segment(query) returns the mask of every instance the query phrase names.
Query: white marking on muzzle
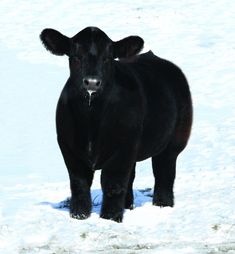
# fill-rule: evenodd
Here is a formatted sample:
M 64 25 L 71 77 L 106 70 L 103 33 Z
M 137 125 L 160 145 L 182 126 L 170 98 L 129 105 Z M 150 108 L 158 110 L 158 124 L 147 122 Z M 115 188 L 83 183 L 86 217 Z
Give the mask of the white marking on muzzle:
M 92 94 L 96 92 L 97 91 L 91 90 L 87 90 L 87 91 L 89 95 L 89 107 L 91 104 L 91 98 Z

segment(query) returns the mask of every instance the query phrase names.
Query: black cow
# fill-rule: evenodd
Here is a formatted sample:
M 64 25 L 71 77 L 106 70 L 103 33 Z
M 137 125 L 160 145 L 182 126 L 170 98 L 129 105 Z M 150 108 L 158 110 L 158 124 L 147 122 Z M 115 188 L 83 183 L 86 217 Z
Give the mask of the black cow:
M 73 218 L 84 219 L 90 215 L 92 205 L 90 192 L 94 171 L 101 168 L 101 182 L 103 197 L 100 217 L 121 222 L 123 217 L 124 208 L 133 208 L 133 195 L 132 186 L 135 175 L 135 168 L 136 162 L 152 157 L 152 165 L 155 182 L 153 198 L 153 204 L 162 207 L 174 205 L 173 185 L 175 177 L 177 156 L 186 146 L 190 133 L 192 121 L 192 105 L 190 92 L 186 78 L 179 68 L 172 63 L 156 56 L 151 52 L 138 55 L 143 47 L 144 40 L 137 36 L 131 36 L 116 42 L 112 41 L 104 32 L 95 27 L 87 27 L 71 38 L 66 37 L 56 30 L 50 29 L 43 30 L 40 37 L 47 50 L 56 55 L 67 55 L 69 59 L 70 76 L 64 87 L 58 102 L 56 116 L 56 121 L 58 142 L 64 158 L 70 178 L 71 194 L 70 213 Z

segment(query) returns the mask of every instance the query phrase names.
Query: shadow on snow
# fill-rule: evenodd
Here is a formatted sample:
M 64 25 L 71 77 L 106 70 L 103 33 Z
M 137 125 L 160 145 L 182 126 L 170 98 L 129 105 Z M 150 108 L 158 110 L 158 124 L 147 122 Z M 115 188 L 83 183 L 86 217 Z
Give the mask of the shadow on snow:
M 147 189 L 142 189 L 134 190 L 134 206 L 137 207 L 141 207 L 144 203 L 153 201 L 152 200 L 152 189 L 150 188 L 145 188 Z M 93 209 L 92 207 L 92 212 L 95 213 L 99 214 L 101 206 L 102 200 L 102 192 L 100 189 L 96 189 L 91 191 L 92 201 Z M 68 212 L 69 211 L 70 201 L 70 197 L 69 197 L 64 200 L 57 203 L 49 202 L 40 202 L 39 205 L 46 205 L 50 206 L 54 209 L 66 211 Z

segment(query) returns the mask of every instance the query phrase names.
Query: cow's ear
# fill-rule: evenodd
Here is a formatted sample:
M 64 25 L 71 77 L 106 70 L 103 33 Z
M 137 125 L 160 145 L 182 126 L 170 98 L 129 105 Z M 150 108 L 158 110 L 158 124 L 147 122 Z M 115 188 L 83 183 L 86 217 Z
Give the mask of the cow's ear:
M 142 49 L 144 44 L 144 40 L 141 37 L 137 36 L 130 36 L 116 42 L 114 42 L 114 54 L 115 58 L 127 58 L 135 55 L 139 53 Z
M 42 42 L 48 51 L 49 50 L 52 54 L 59 55 L 65 55 L 63 54 L 69 55 L 70 49 L 70 39 L 64 35 L 57 31 L 53 29 L 45 29 L 41 32 L 40 37 L 40 38 Z

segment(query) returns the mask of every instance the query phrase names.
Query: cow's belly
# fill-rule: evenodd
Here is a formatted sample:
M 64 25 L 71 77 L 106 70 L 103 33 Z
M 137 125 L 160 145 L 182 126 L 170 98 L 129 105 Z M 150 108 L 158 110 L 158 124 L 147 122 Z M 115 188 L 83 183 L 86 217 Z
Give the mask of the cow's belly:
M 164 114 L 157 114 L 148 118 L 148 121 L 145 122 L 142 135 L 141 140 L 139 147 L 139 153 L 138 151 L 137 161 L 141 161 L 154 156 L 158 154 L 166 148 L 172 137 L 174 132 L 177 119 L 177 114 L 175 110 L 170 110 Z
M 170 135 L 168 135 L 165 133 L 154 133 L 152 136 L 149 131 L 148 133 L 144 134 L 143 138 L 139 146 L 139 149 L 137 157 L 137 161 L 142 161 L 149 158 L 154 156 L 158 154 L 165 149 L 168 144 L 170 140 Z

